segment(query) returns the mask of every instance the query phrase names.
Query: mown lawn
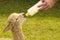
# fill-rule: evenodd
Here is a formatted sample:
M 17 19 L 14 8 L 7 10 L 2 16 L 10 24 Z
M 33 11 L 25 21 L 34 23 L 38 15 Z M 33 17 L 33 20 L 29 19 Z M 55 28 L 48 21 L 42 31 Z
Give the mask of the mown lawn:
M 35 15 L 31 17 L 28 17 L 26 21 L 23 25 L 23 28 L 24 34 L 26 38 L 26 40 L 60 40 L 60 3 L 57 3 L 54 8 L 48 10 L 43 12 L 40 12 Z M 0 0 L 0 38 L 4 38 L 2 37 L 6 38 L 9 37 L 7 38 L 12 38 L 12 35 L 10 31 L 9 31 L 6 33 L 4 33 L 2 32 L 5 27 L 7 24 L 7 19 L 10 14 L 14 12 L 18 12 L 18 13 L 22 12 L 26 12 L 28 8 L 29 8 L 37 2 L 36 0 Z

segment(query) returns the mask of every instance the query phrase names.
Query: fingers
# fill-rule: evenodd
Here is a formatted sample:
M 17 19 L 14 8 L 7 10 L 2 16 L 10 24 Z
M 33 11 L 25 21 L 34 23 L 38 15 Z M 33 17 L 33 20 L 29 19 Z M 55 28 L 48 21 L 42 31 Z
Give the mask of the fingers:
M 49 7 L 49 6 L 46 1 L 45 3 L 44 1 L 43 5 L 40 6 L 39 9 L 40 7 L 39 11 L 43 11 L 48 9 Z
M 47 4 L 45 1 L 43 4 L 42 2 L 42 5 L 37 6 L 40 7 L 41 7 Z
M 39 0 L 43 2 L 43 5 L 41 6 L 39 6 L 39 10 L 41 11 L 46 10 L 53 7 L 57 1 L 55 0 Z

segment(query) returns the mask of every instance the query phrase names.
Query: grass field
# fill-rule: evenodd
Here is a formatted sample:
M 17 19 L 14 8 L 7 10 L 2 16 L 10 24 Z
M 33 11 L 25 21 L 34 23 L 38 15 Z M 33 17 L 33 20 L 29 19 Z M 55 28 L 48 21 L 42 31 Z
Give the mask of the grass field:
M 43 12 L 40 12 L 33 16 L 32 17 L 28 17 L 26 21 L 23 25 L 23 28 L 24 34 L 26 38 L 26 40 L 60 40 L 60 3 L 57 3 L 54 8 L 48 10 Z M 0 0 L 0 38 L 4 38 L 2 37 L 7 38 L 12 38 L 12 35 L 10 31 L 9 31 L 6 33 L 4 33 L 2 32 L 5 27 L 7 23 L 7 19 L 10 14 L 14 12 L 19 12 L 17 13 L 22 12 L 26 12 L 28 8 L 29 8 L 37 2 L 36 0 Z

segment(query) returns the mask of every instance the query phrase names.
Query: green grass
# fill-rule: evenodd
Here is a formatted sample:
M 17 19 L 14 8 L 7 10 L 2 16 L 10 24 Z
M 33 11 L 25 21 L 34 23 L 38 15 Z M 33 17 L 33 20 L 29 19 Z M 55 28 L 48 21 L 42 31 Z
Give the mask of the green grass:
M 26 40 L 60 40 L 60 3 L 57 3 L 54 8 L 48 10 L 43 12 L 40 12 L 35 15 L 31 17 L 28 17 L 26 21 L 23 25 L 23 28 L 24 34 L 26 38 Z M 2 32 L 4 28 L 5 28 L 7 23 L 7 19 L 10 14 L 14 12 L 19 12 L 17 13 L 22 12 L 26 12 L 28 8 L 29 8 L 37 2 L 36 0 L 0 0 L 0 38 L 5 37 L 3 38 L 9 37 L 7 38 L 12 38 L 12 35 L 10 31 L 9 31 L 6 33 L 4 33 Z

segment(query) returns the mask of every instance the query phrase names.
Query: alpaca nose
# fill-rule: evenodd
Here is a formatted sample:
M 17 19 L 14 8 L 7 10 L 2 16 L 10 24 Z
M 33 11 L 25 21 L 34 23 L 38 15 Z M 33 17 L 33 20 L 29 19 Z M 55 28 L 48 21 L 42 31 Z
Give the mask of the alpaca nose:
M 26 17 L 26 15 L 24 14 L 22 14 L 25 19 Z

